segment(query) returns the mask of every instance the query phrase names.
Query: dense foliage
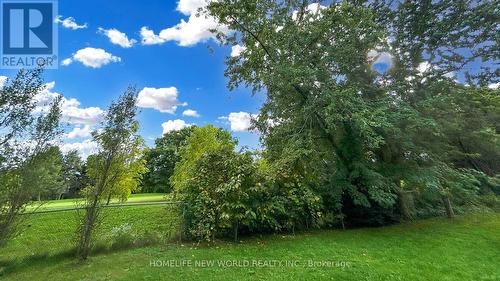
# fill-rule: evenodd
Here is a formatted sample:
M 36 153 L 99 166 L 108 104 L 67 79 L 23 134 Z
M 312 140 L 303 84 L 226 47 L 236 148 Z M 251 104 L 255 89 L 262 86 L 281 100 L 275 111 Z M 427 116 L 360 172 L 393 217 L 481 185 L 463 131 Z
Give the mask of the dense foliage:
M 268 95 L 254 126 L 261 132 L 265 150 L 263 156 L 272 168 L 291 175 L 304 193 L 310 192 L 320 198 L 322 216 L 345 218 L 349 224 L 380 225 L 412 218 L 416 215 L 430 215 L 444 212 L 450 217 L 463 207 L 480 205 L 478 196 L 485 188 L 485 182 L 496 183 L 500 151 L 498 143 L 498 109 L 499 95 L 494 83 L 498 82 L 498 24 L 494 1 L 483 1 L 477 5 L 472 1 L 432 1 L 393 3 L 389 1 L 347 1 L 321 4 L 316 1 L 282 1 L 227 0 L 212 2 L 206 12 L 235 32 L 215 32 L 223 44 L 244 46 L 240 55 L 228 58 L 226 71 L 231 89 L 244 85 Z M 308 214 L 301 214 L 294 224 L 304 227 Z M 482 67 L 471 72 L 469 65 L 480 62 Z M 297 200 L 298 209 L 304 211 L 303 201 Z M 464 80 L 467 85 L 459 84 L 456 79 Z
M 90 179 L 87 174 L 87 166 L 85 161 L 81 158 L 76 150 L 72 150 L 67 153 L 63 156 L 62 165 L 62 176 L 64 181 L 64 185 L 63 192 L 60 197 L 74 198 L 79 196 L 81 191 L 87 186 L 92 184 Z
M 142 192 L 170 192 L 173 190 L 169 180 L 173 173 L 175 165 L 180 159 L 180 148 L 185 145 L 187 139 L 190 135 L 194 127 L 191 126 L 177 131 L 170 132 L 155 140 L 155 147 L 146 149 L 143 158 L 146 164 L 147 171 L 144 175 L 141 184 Z

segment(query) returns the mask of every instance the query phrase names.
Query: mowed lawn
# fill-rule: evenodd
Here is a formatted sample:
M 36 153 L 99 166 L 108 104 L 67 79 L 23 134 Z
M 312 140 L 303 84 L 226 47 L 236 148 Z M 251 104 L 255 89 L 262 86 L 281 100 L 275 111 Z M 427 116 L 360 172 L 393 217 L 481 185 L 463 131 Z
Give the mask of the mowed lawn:
M 77 235 L 77 223 L 83 212 L 79 216 L 76 210 L 50 213 L 37 213 L 25 217 L 22 223 L 23 232 L 8 243 L 4 248 L 0 249 L 0 267 L 3 262 L 9 262 L 13 260 L 19 260 L 27 258 L 47 257 L 69 252 L 74 248 Z M 132 235 L 140 236 L 147 232 L 153 232 L 161 235 L 166 238 L 177 233 L 178 227 L 176 223 L 177 219 L 171 215 L 174 212 L 169 209 L 176 206 L 166 205 L 148 205 L 144 206 L 127 206 L 112 208 L 105 208 L 103 211 L 103 220 L 98 233 L 100 238 L 97 242 L 98 246 L 109 246 L 113 241 L 113 229 L 119 227 L 128 226 Z
M 27 211 L 42 211 L 53 210 L 70 209 L 75 208 L 76 204 L 80 199 L 62 199 L 60 200 L 52 200 L 41 203 L 43 204 L 35 203 L 27 207 Z M 158 193 L 143 193 L 141 194 L 133 194 L 129 197 L 127 201 L 122 202 L 115 198 L 111 199 L 110 204 L 127 203 L 134 203 L 157 202 L 167 201 L 171 198 L 168 194 Z
M 229 280 L 427 280 L 500 280 L 500 214 L 468 215 L 451 220 L 438 218 L 379 228 L 368 228 L 348 230 L 322 230 L 289 234 L 247 237 L 238 243 L 219 241 L 213 246 L 183 242 L 166 241 L 154 246 L 105 252 L 94 255 L 84 263 L 77 262 L 69 255 L 56 255 L 70 247 L 75 225 L 75 215 L 69 212 L 37 214 L 30 217 L 27 222 L 31 225 L 24 234 L 16 239 L 0 252 L 0 279 L 7 280 Z M 113 226 L 128 222 L 137 233 L 149 229 L 167 233 L 173 219 L 163 205 L 108 208 L 103 234 L 108 233 Z

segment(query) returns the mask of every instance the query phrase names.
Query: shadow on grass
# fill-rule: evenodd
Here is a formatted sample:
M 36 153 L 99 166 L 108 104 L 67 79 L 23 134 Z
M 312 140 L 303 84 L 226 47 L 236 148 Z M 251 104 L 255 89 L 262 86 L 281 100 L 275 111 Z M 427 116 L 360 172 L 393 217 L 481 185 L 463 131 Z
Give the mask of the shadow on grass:
M 45 264 L 53 264 L 70 260 L 70 265 L 76 267 L 87 264 L 86 261 L 78 260 L 76 256 L 76 247 L 53 254 L 47 252 L 35 254 L 23 258 L 11 259 L 0 259 L 0 278 L 5 277 L 15 272 L 21 271 L 29 267 L 34 267 L 41 266 Z M 164 240 L 159 240 L 148 237 L 142 237 L 144 238 L 133 241 L 127 242 L 114 243 L 110 245 L 99 243 L 94 246 L 89 257 L 90 260 L 94 256 L 104 255 L 114 253 L 135 249 L 161 245 L 175 242 L 170 239 Z
M 66 259 L 71 257 L 75 257 L 76 249 L 72 249 L 64 251 L 51 255 L 47 253 L 41 253 L 32 255 L 22 258 L 4 260 L 0 260 L 0 277 L 4 277 L 16 271 L 21 270 L 27 267 L 31 266 L 35 266 L 47 263 L 52 263 Z

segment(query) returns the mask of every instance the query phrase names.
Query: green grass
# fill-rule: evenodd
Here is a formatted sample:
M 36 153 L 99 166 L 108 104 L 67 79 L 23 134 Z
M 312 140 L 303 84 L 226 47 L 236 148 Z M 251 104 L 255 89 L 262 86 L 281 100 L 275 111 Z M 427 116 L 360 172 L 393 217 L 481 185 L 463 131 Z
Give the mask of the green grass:
M 36 211 L 55 210 L 66 209 L 70 209 L 75 208 L 75 204 L 79 199 L 64 199 L 60 200 L 52 200 L 44 202 L 42 205 L 35 203 L 27 207 L 27 211 L 32 211 L 36 209 Z M 132 203 L 155 202 L 168 201 L 169 199 L 168 194 L 158 193 L 144 193 L 142 194 L 132 194 L 125 203 Z M 118 199 L 114 198 L 110 202 L 110 204 L 114 204 L 121 203 Z
M 108 280 L 357 280 L 500 280 L 500 214 L 485 214 L 460 217 L 453 220 L 439 218 L 380 228 L 371 228 L 342 231 L 338 230 L 328 230 L 305 232 L 295 235 L 274 235 L 245 238 L 239 243 L 220 241 L 214 246 L 168 243 L 149 247 L 97 254 L 82 264 L 69 257 L 53 256 L 20 260 L 11 268 L 7 267 L 3 276 L 5 280 Z M 42 250 L 44 244 L 53 247 L 51 240 L 64 238 L 73 232 L 69 212 L 61 213 L 32 215 L 31 226 L 24 234 L 0 253 L 0 260 L 11 255 L 24 256 L 33 249 Z M 119 207 L 121 214 L 112 214 L 109 218 L 115 225 L 128 220 L 138 229 L 156 228 L 159 232 L 164 228 L 168 217 L 160 206 Z M 246 262 L 264 262 L 270 260 L 298 262 L 297 266 L 231 267 L 218 266 L 217 261 L 238 261 L 242 266 Z M 203 261 L 214 261 L 216 265 L 207 267 L 180 265 L 182 261 L 193 263 Z M 319 262 L 333 260 L 333 267 L 328 265 L 307 267 L 308 260 Z M 151 261 L 176 262 L 170 266 L 150 266 Z M 70 245 L 64 244 L 50 250 L 55 253 Z M 343 262 L 349 266 L 336 266 L 334 262 Z
M 0 252 L 0 261 L 6 261 L 41 256 L 46 256 L 55 255 L 68 252 L 74 247 L 77 236 L 77 223 L 79 217 L 77 211 L 72 210 L 62 212 L 33 214 L 23 218 L 21 227 L 24 231 L 9 242 Z M 115 208 L 105 208 L 103 211 L 103 221 L 99 229 L 97 246 L 109 246 L 113 241 L 112 229 L 127 224 L 131 227 L 130 233 L 138 237 L 147 232 L 155 232 L 167 238 L 177 233 L 176 219 L 172 216 L 172 212 L 166 210 L 174 206 L 169 205 L 152 205 L 150 206 L 126 206 Z

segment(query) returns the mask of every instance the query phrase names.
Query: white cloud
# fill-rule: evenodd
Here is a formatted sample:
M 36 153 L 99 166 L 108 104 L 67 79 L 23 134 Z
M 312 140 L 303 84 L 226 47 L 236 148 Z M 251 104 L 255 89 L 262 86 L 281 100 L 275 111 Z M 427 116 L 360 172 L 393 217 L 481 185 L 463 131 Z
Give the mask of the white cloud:
M 90 137 L 91 135 L 92 130 L 90 126 L 91 125 L 86 125 L 83 128 L 79 127 L 74 127 L 72 131 L 66 134 L 66 138 L 70 139 L 81 138 Z
M 325 6 L 321 5 L 318 3 L 313 3 L 308 5 L 307 10 L 313 14 L 316 14 L 322 10 L 328 8 Z
M 232 57 L 236 57 L 240 56 L 241 53 L 246 50 L 246 47 L 239 45 L 235 45 L 231 47 L 231 52 L 230 56 Z
M 174 114 L 178 106 L 184 106 L 188 103 L 180 103 L 177 98 L 178 98 L 178 91 L 175 87 L 161 88 L 155 88 L 145 87 L 139 92 L 137 100 L 137 106 L 144 108 L 151 108 L 155 109 L 159 111 Z
M 145 26 L 143 26 L 140 31 L 140 34 L 142 39 L 141 41 L 143 45 L 150 45 L 161 44 L 165 42 L 166 41 L 158 36 L 159 35 L 154 34 L 154 32 L 147 27 Z
M 99 68 L 112 62 L 120 62 L 121 58 L 113 55 L 107 52 L 103 49 L 98 48 L 86 47 L 86 48 L 78 50 L 72 57 L 67 59 L 63 60 L 62 65 L 68 65 L 75 61 L 79 61 L 84 65 L 93 68 Z
M 69 123 L 74 124 L 95 124 L 99 123 L 102 119 L 104 115 L 104 111 L 98 107 L 91 107 L 83 108 L 79 107 L 81 102 L 73 98 L 69 100 L 65 100 L 62 107 L 63 114 L 63 120 Z
M 129 39 L 127 35 L 124 33 L 114 28 L 109 29 L 105 29 L 100 27 L 97 30 L 107 36 L 110 40 L 110 42 L 116 45 L 118 45 L 124 48 L 128 48 L 132 47 L 136 42 L 137 44 L 137 40 L 133 39 Z
M 210 1 L 204 0 L 180 0 L 178 3 L 176 10 L 180 12 L 185 15 L 189 15 L 196 12 L 199 7 L 205 7 L 208 3 Z
M 181 22 L 174 26 L 163 30 L 159 33 L 159 37 L 167 41 L 176 41 L 178 45 L 183 46 L 189 46 L 194 45 L 201 42 L 205 42 L 209 39 L 213 38 L 213 35 L 210 31 L 210 29 L 214 29 L 218 27 L 218 25 L 214 19 L 210 17 L 198 16 L 194 14 L 189 17 L 187 22 L 182 19 Z
M 488 85 L 488 88 L 491 89 L 499 89 L 500 85 L 500 82 L 496 82 L 498 83 L 493 83 Z
M 81 142 L 71 143 L 64 143 L 60 145 L 59 146 L 62 152 L 65 153 L 74 150 L 78 151 L 79 155 L 85 160 L 88 156 L 98 152 L 99 148 L 99 145 L 94 141 L 90 139 L 86 139 Z
M 321 17 L 322 16 L 321 11 L 322 10 L 328 7 L 321 5 L 318 3 L 312 3 L 307 6 L 305 11 L 306 11 L 307 14 L 315 16 L 317 15 Z M 298 11 L 294 11 L 292 14 L 292 18 L 295 22 L 297 19 L 298 15 Z M 311 18 L 310 20 L 312 21 L 313 19 Z
M 63 60 L 62 59 L 61 65 L 66 66 L 70 65 L 73 61 L 72 58 L 67 58 Z
M 87 23 L 80 25 L 76 23 L 74 18 L 72 17 L 68 17 L 64 19 L 63 20 L 61 15 L 58 15 L 55 20 L 56 23 L 61 23 L 63 27 L 74 30 L 87 28 Z
M 166 134 L 173 131 L 177 131 L 182 129 L 194 125 L 192 124 L 186 123 L 185 121 L 180 119 L 175 119 L 177 120 L 170 120 L 166 122 L 162 123 L 163 133 L 164 134 Z
M 227 119 L 230 123 L 231 130 L 237 132 L 242 132 L 249 131 L 251 126 L 251 120 L 256 117 L 256 115 L 245 112 L 231 112 L 227 118 Z M 220 118 L 218 119 L 226 119 L 224 118 L 218 117 Z
M 0 89 L 2 89 L 5 85 L 6 81 L 7 83 L 8 77 L 6 76 L 0 76 Z
M 62 99 L 61 112 L 62 110 L 62 121 L 77 125 L 92 125 L 96 124 L 101 121 L 104 115 L 104 111 L 98 107 L 90 107 L 84 108 L 80 107 L 80 103 L 77 99 L 73 98 L 69 99 L 63 96 Z M 62 95 L 56 92 L 51 92 L 55 86 L 55 82 L 50 82 L 45 85 L 46 87 L 42 92 L 35 96 L 37 102 L 37 106 L 34 112 L 46 112 L 49 108 L 51 102 L 57 97 Z
M 217 23 L 217 21 L 211 16 L 198 14 L 198 9 L 206 7 L 209 1 L 207 0 L 179 0 L 177 7 L 177 10 L 188 17 L 187 21 L 183 19 L 177 24 L 171 27 L 161 30 L 157 36 L 153 31 L 146 27 L 141 28 L 142 45 L 146 45 L 161 44 L 170 41 L 174 41 L 181 46 L 191 46 L 214 38 L 213 34 L 209 31 L 212 29 L 217 29 L 223 32 L 229 32 L 228 28 Z
M 188 109 L 184 111 L 183 111 L 182 115 L 184 116 L 193 117 L 200 117 L 200 116 L 196 110 Z

